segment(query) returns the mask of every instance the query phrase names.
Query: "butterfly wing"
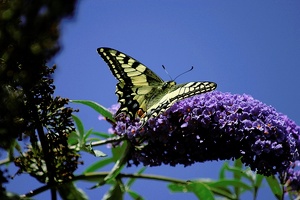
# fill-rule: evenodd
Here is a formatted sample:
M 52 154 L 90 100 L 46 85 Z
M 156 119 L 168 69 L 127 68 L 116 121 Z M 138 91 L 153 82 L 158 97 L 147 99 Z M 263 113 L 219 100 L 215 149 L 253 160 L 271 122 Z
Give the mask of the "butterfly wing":
M 158 115 L 162 113 L 168 109 L 177 101 L 199 94 L 208 92 L 213 90 L 217 88 L 217 84 L 213 82 L 209 82 L 205 81 L 206 82 L 191 82 L 183 84 L 176 85 L 175 82 L 165 82 L 170 85 L 160 92 L 156 92 L 159 94 L 152 98 L 151 100 L 150 98 L 149 104 L 148 102 L 149 107 L 147 111 L 143 116 L 143 118 L 141 118 L 141 127 L 145 125 L 149 118 L 158 116 Z
M 118 101 L 120 104 L 120 108 L 117 112 L 116 115 L 123 112 L 127 114 L 132 118 L 136 117 L 136 113 L 142 108 L 143 112 L 147 110 L 148 99 L 145 98 L 145 95 L 149 94 L 156 87 L 163 84 L 163 80 L 159 77 L 152 71 L 144 65 L 135 59 L 119 51 L 109 48 L 98 48 L 97 51 L 108 65 L 111 71 L 118 81 L 116 88 L 116 93 L 118 97 Z

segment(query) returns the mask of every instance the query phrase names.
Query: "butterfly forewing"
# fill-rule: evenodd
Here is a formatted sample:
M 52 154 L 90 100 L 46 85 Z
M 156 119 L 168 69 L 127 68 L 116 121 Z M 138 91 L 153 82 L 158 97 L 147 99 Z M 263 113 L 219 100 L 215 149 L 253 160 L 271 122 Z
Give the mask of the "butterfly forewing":
M 143 64 L 131 57 L 123 53 L 113 49 L 109 48 L 98 48 L 97 51 L 108 65 L 114 76 L 120 81 L 124 81 L 127 85 L 140 86 L 160 84 L 164 81 Z
M 216 83 L 210 82 L 192 82 L 176 85 L 174 81 L 165 82 L 147 67 L 133 58 L 119 51 L 109 48 L 98 48 L 98 52 L 108 65 L 113 74 L 119 82 L 117 84 L 116 89 L 116 93 L 118 97 L 118 101 L 120 104 L 120 108 L 117 112 L 116 115 L 123 112 L 127 114 L 132 118 L 141 117 L 142 126 L 145 125 L 149 118 L 157 116 L 172 106 L 177 101 L 194 95 L 211 91 L 217 87 Z
M 116 78 L 119 82 L 116 87 L 116 92 L 115 92 L 118 97 L 118 101 L 120 104 L 120 108 L 117 112 L 116 115 L 123 112 L 127 113 L 131 118 L 136 117 L 136 113 L 141 109 L 145 111 L 147 106 L 146 99 L 143 98 L 144 95 L 148 93 L 152 90 L 152 85 L 155 86 L 159 85 L 163 83 L 162 79 L 156 75 L 149 69 L 144 65 L 138 61 L 131 57 L 123 53 L 113 49 L 109 48 L 98 48 L 97 51 L 108 65 L 111 71 Z

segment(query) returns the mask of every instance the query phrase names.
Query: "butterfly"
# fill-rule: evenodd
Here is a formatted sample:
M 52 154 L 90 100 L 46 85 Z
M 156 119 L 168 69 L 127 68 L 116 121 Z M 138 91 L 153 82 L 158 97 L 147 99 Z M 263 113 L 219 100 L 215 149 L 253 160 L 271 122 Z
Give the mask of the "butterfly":
M 118 97 L 118 102 L 120 103 L 120 107 L 114 116 L 118 116 L 120 113 L 124 113 L 132 119 L 139 117 L 141 123 L 140 128 L 144 126 L 150 118 L 155 117 L 162 113 L 172 106 L 176 101 L 199 94 L 211 91 L 217 88 L 217 83 L 207 81 L 201 82 L 190 82 L 177 85 L 175 81 L 164 81 L 152 71 L 144 65 L 135 59 L 117 50 L 109 48 L 103 47 L 96 50 L 108 65 L 112 73 L 119 82 L 117 83 L 115 92 Z

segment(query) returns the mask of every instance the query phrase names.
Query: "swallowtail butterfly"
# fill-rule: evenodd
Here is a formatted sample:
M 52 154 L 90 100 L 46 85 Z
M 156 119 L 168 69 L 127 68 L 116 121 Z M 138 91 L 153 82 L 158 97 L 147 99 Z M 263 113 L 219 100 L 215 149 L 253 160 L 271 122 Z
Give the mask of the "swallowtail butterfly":
M 116 93 L 120 107 L 116 114 L 116 116 L 121 113 L 125 113 L 132 118 L 140 117 L 141 121 L 141 127 L 143 127 L 151 117 L 155 117 L 157 116 L 172 106 L 176 101 L 195 95 L 211 91 L 217 88 L 217 83 L 207 81 L 201 82 L 190 82 L 178 85 L 173 81 L 164 81 L 152 71 L 144 65 L 135 59 L 119 51 L 109 48 L 102 47 L 97 49 L 98 52 L 108 65 L 111 71 L 118 81 L 119 81 L 116 86 Z

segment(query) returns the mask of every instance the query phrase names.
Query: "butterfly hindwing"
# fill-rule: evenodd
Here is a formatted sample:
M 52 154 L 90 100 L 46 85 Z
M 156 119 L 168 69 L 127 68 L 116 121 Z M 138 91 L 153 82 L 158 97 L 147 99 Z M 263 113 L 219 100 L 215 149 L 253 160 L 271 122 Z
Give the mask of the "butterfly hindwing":
M 150 100 L 149 105 L 151 105 L 141 120 L 142 124 L 141 126 L 142 126 L 147 122 L 149 118 L 154 117 L 165 111 L 171 107 L 176 101 L 196 95 L 214 90 L 216 88 L 216 84 L 212 82 L 191 82 L 183 84 L 175 85 L 175 82 L 168 82 L 166 83 L 171 84 L 171 86 L 167 93 L 161 93 L 161 95 L 157 95 L 154 100 Z
M 177 85 L 174 81 L 165 82 L 151 70 L 141 63 L 133 58 L 119 51 L 109 48 L 97 48 L 98 52 L 108 65 L 113 74 L 119 82 L 117 84 L 116 89 L 116 93 L 118 97 L 118 102 L 120 103 L 120 107 L 116 114 L 117 115 L 122 112 L 128 114 L 131 118 L 140 117 L 142 123 L 141 127 L 145 125 L 149 118 L 157 116 L 172 106 L 177 101 L 194 95 L 211 91 L 217 87 L 216 83 L 210 82 L 191 82 Z

